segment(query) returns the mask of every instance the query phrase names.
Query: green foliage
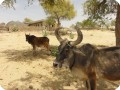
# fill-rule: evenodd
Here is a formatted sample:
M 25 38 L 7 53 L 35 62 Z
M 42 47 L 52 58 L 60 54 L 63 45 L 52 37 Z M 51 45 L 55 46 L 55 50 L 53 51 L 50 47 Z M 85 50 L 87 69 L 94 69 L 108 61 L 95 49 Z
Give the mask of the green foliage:
M 16 0 L 4 0 L 2 4 L 2 6 L 6 7 L 7 8 L 11 8 L 12 6 L 13 10 L 14 8 L 15 10 L 14 5 L 16 2 Z
M 109 29 L 110 23 L 110 21 L 109 20 L 104 18 L 105 19 L 102 19 L 98 21 L 96 21 L 101 28 L 105 29 Z
M 74 39 L 74 35 L 71 31 L 69 35 L 70 39 Z
M 77 22 L 76 24 L 77 26 L 82 28 L 85 29 L 100 29 L 101 28 L 108 29 L 108 28 L 110 25 L 110 21 L 109 20 L 104 18 L 104 19 L 95 20 L 93 19 L 87 18 L 89 19 L 86 19 L 81 22 Z
M 31 22 L 34 21 L 28 18 L 25 18 L 24 21 L 24 23 L 29 22 Z
M 55 0 L 38 0 L 39 2 L 48 4 L 48 2 L 51 6 L 55 4 Z
M 76 25 L 81 27 L 84 28 L 93 28 L 97 27 L 97 23 L 94 21 L 90 19 L 86 19 L 86 20 L 81 21 L 83 22 L 77 22 Z
M 115 26 L 115 21 L 117 20 L 112 20 L 111 22 L 111 26 Z
M 112 14 L 110 13 L 115 13 L 117 10 L 117 5 L 118 3 L 114 0 L 87 0 L 84 4 L 84 13 L 88 15 L 90 18 L 95 19 L 101 19 L 105 17 L 105 15 Z
M 61 29 L 59 33 L 62 35 L 67 35 L 67 29 Z
M 55 18 L 49 17 L 48 17 L 46 21 L 47 24 L 49 25 L 53 25 L 57 22 L 53 19 Z
M 70 28 L 74 28 L 75 26 L 73 23 L 70 27 Z
M 75 26 L 74 27 L 75 27 L 78 26 L 76 27 L 81 27 L 82 22 L 77 22 Z
M 15 8 L 14 9 L 14 4 L 15 4 L 17 0 L 4 0 L 2 4 L 2 6 L 6 7 L 7 8 L 11 8 L 11 6 L 14 10 Z M 38 0 L 38 2 L 47 3 L 51 4 L 49 5 L 54 5 L 55 0 Z M 35 0 L 26 0 L 28 1 L 28 5 L 32 5 L 33 4 Z
M 56 56 L 58 52 L 58 47 L 56 46 L 52 46 L 51 49 L 51 54 L 52 56 Z
M 57 24 L 60 24 L 60 20 L 65 20 L 63 19 L 70 20 L 75 17 L 76 13 L 75 13 L 73 4 L 71 4 L 69 0 L 65 1 L 67 0 L 57 0 L 53 3 L 55 4 L 51 6 L 51 4 L 47 3 L 41 3 L 41 4 L 43 7 L 46 13 L 47 14 L 51 16 L 53 18 L 59 23 Z
M 48 36 L 48 32 L 46 30 L 42 31 L 42 33 L 43 37 L 47 37 Z

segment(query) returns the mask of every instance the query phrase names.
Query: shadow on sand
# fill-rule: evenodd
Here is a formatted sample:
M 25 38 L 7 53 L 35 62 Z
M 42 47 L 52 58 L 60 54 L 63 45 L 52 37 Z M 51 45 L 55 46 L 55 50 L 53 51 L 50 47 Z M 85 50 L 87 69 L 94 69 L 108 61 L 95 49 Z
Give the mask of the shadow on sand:
M 43 50 L 39 50 L 38 52 L 38 49 L 35 53 L 35 55 L 32 50 L 7 50 L 3 52 L 7 57 L 7 58 L 9 61 L 22 62 L 29 62 L 33 61 L 37 59 L 44 59 L 48 60 L 50 55 L 51 54 L 47 52 L 49 51 Z
M 10 87 L 9 86 L 7 90 L 87 90 L 85 86 L 85 84 L 82 80 L 81 82 L 78 78 L 73 77 L 69 71 L 64 69 L 61 70 L 56 70 L 52 72 L 51 73 L 52 77 L 48 77 L 47 75 L 38 74 L 34 73 L 26 72 L 26 77 L 16 80 L 13 81 L 9 83 Z M 118 87 L 116 87 L 112 84 L 106 81 L 98 81 L 97 84 L 97 90 L 116 90 L 114 89 Z

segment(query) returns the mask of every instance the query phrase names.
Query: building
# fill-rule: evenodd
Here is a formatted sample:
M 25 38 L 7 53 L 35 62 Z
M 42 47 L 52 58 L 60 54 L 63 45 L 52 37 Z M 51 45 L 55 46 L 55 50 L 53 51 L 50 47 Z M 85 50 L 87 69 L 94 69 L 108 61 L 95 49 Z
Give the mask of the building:
M 53 30 L 56 25 L 49 25 L 45 22 L 47 21 L 43 19 L 41 20 L 34 21 L 30 22 L 24 24 L 26 24 L 30 27 L 38 27 L 42 29 Z

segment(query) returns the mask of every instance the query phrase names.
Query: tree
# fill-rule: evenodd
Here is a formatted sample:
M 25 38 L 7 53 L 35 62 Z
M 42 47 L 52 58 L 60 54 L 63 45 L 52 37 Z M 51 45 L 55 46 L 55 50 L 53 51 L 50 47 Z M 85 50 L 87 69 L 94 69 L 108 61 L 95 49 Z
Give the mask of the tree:
M 14 8 L 14 4 L 16 3 L 16 0 L 4 0 L 2 4 L 2 6 L 3 6 L 7 8 L 12 8 L 10 7 Z
M 86 13 L 89 17 L 90 18 L 97 20 L 99 19 L 99 20 L 104 18 L 106 15 L 118 13 L 116 15 L 115 30 L 116 42 L 116 46 L 120 46 L 120 18 L 119 20 L 120 16 L 120 5 L 114 0 L 87 0 L 84 4 L 84 9 L 85 15 Z
M 17 0 L 4 0 L 2 4 L 2 6 L 6 7 L 7 8 L 12 8 L 10 7 L 14 8 L 14 4 L 15 4 Z M 56 0 L 38 0 L 38 2 L 46 3 L 50 3 L 48 4 L 53 5 L 55 1 Z M 28 1 L 28 5 L 34 4 L 32 3 L 36 0 L 26 0 Z
M 109 20 L 105 18 L 98 20 L 95 21 L 96 25 L 100 26 L 98 27 L 104 29 L 109 29 L 110 24 L 110 20 Z
M 56 21 L 51 17 L 47 17 L 46 21 L 46 25 L 47 24 L 50 31 L 51 27 L 55 25 L 56 23 Z
M 111 22 L 111 26 L 115 26 L 115 20 L 112 20 Z
M 69 0 L 56 0 L 54 3 L 54 5 L 52 5 L 49 3 L 41 3 L 41 4 L 43 7 L 46 13 L 47 14 L 53 18 L 57 21 L 59 27 L 61 25 L 60 20 L 65 20 L 63 19 L 70 20 L 75 17 L 76 13 L 75 13 L 73 4 L 71 4 Z
M 46 22 L 48 25 L 54 25 L 55 24 L 55 20 L 51 17 L 47 17 Z
M 30 18 L 25 18 L 24 21 L 24 23 L 32 22 L 34 20 L 28 19 Z
M 83 20 L 82 22 L 76 24 L 80 24 L 78 25 L 81 26 L 83 28 L 96 28 L 97 24 L 97 23 L 90 19 L 85 19 L 87 20 Z

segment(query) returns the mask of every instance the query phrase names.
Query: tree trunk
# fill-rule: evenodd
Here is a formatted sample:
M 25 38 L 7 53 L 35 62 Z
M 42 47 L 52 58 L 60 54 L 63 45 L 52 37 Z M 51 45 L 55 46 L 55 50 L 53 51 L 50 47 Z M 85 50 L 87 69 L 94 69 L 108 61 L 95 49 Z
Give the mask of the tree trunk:
M 61 25 L 59 17 L 57 20 L 58 24 L 57 26 L 60 27 Z
M 117 8 L 117 13 L 115 26 L 115 30 L 116 42 L 116 46 L 120 46 L 120 5 L 118 3 Z

